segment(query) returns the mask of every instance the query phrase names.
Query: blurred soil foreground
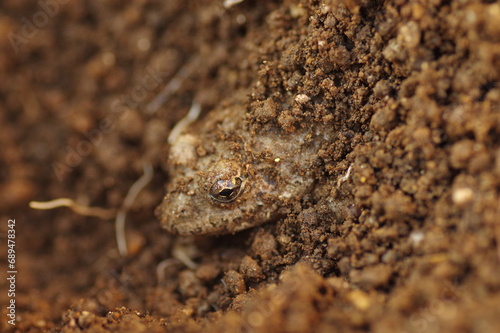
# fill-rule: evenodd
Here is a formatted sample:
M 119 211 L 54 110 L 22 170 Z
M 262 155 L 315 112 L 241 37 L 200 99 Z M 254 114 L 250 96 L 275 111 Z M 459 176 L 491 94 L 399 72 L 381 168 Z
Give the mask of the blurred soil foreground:
M 118 1 L 2 0 L 0 6 L 0 332 L 10 332 L 498 332 L 500 320 L 500 8 L 499 1 L 445 1 L 287 0 L 283 1 L 163 0 Z M 154 211 L 161 201 L 169 179 L 167 138 L 174 125 L 185 116 L 194 100 L 201 104 L 200 122 L 206 121 L 209 110 L 222 107 L 243 90 L 248 122 L 291 135 L 314 124 L 327 124 L 340 134 L 322 145 L 313 168 L 315 188 L 303 197 L 290 199 L 279 219 L 232 235 L 179 237 L 162 230 Z M 146 166 L 153 167 L 152 179 L 126 207 L 127 256 L 121 256 L 117 248 L 114 217 Z M 68 197 L 82 207 L 102 207 L 99 216 L 88 216 L 66 208 L 43 210 L 29 208 L 29 201 L 46 201 Z

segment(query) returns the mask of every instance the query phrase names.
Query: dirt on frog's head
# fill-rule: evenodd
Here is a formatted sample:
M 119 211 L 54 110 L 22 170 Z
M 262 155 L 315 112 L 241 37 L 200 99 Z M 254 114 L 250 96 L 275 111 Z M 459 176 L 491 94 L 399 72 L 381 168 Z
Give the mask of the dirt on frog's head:
M 302 196 L 310 191 L 314 183 L 314 178 L 309 171 L 317 159 L 317 150 L 328 137 L 316 128 L 310 128 L 294 133 L 288 133 L 279 129 L 271 129 L 256 133 L 251 131 L 247 125 L 245 108 L 239 105 L 212 110 L 207 116 L 191 126 L 174 140 L 170 148 L 169 167 L 170 179 L 163 202 L 157 210 L 162 226 L 170 232 L 183 235 L 222 234 L 232 233 L 273 220 L 279 213 L 279 209 L 296 200 L 300 200 Z

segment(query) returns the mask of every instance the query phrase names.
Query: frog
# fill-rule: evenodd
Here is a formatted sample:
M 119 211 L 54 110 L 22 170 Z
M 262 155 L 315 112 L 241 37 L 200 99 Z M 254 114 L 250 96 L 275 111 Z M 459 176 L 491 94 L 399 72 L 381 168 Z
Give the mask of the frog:
M 287 207 L 312 191 L 316 181 L 313 171 L 319 162 L 318 152 L 324 144 L 334 139 L 336 131 L 326 124 L 319 124 L 285 128 L 273 122 L 267 126 L 263 126 L 251 116 L 253 111 L 243 97 L 229 102 L 221 103 L 203 117 L 185 128 L 171 142 L 166 163 L 169 180 L 166 187 L 166 193 L 161 204 L 156 211 L 162 227 L 171 233 L 184 236 L 193 235 L 218 235 L 231 234 L 275 220 L 284 215 Z M 277 110 L 278 114 L 284 110 Z

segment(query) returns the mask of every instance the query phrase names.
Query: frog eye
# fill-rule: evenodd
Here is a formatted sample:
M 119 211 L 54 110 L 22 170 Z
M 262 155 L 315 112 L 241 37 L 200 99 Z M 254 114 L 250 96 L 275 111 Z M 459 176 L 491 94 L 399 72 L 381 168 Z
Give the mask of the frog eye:
M 226 203 L 230 202 L 237 198 L 242 191 L 243 185 L 243 180 L 239 177 L 233 177 L 229 179 L 218 179 L 211 187 L 209 191 L 209 196 L 214 200 L 219 202 Z

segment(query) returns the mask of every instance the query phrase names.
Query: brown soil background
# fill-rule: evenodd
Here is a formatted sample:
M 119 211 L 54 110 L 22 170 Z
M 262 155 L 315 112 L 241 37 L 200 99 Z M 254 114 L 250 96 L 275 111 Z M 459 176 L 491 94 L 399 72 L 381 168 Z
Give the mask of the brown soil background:
M 49 18 L 35 1 L 7 0 L 0 4 L 0 160 L 1 332 L 122 332 L 211 331 L 336 332 L 497 332 L 500 325 L 500 4 L 493 1 L 353 1 L 246 1 L 226 10 L 220 1 L 71 1 L 47 1 L 57 5 Z M 341 135 L 322 149 L 316 171 L 318 187 L 308 196 L 296 199 L 282 219 L 237 234 L 218 237 L 176 237 L 162 230 L 153 212 L 164 192 L 168 132 L 186 113 L 193 99 L 201 103 L 204 114 L 243 88 L 252 90 L 247 97 L 249 120 L 289 131 L 327 120 Z M 85 205 L 118 210 L 132 184 L 141 176 L 145 163 L 154 166 L 154 180 L 139 194 L 126 217 L 130 256 L 121 259 L 116 247 L 113 221 L 81 216 L 65 208 L 46 211 L 28 209 L 28 202 L 67 197 Z M 16 327 L 7 324 L 6 243 L 8 219 L 16 219 Z M 177 92 L 155 113 L 145 109 L 182 67 L 188 70 Z M 266 107 L 302 93 L 311 99 L 280 111 L 276 119 L 266 118 Z M 189 257 L 197 266 L 189 268 L 177 257 Z M 348 181 L 338 182 L 351 165 Z M 333 214 L 339 201 L 344 214 Z M 37 23 L 34 30 L 26 22 Z

